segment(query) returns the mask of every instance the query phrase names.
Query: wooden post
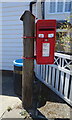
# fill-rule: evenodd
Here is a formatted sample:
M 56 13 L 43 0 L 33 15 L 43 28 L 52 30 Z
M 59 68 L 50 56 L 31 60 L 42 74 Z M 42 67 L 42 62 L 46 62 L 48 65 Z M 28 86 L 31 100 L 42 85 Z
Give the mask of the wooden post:
M 22 102 L 23 108 L 27 109 L 27 110 L 32 108 L 33 91 L 33 87 L 34 75 L 34 60 L 32 59 L 25 59 L 23 63 L 23 69 L 22 84 Z M 32 37 L 34 37 L 34 33 L 35 21 L 35 16 L 29 11 L 25 11 L 23 15 L 21 16 L 20 20 L 24 21 L 23 22 L 23 36 Z M 24 38 L 23 41 L 23 57 L 34 58 L 34 38 Z

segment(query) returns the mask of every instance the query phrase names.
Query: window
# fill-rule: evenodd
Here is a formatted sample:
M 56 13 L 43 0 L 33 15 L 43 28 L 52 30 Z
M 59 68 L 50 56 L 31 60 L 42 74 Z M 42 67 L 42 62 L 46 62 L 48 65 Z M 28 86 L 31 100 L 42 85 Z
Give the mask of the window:
M 58 2 L 57 5 L 57 12 L 63 12 L 63 2 Z
M 57 2 L 50 2 L 50 13 L 55 13 L 56 3 Z
M 50 8 L 49 13 L 53 13 L 66 12 L 70 12 L 71 10 L 71 2 L 69 1 L 63 1 L 65 0 L 61 1 L 59 0 L 53 1 L 55 0 L 50 0 Z
M 69 2 L 65 2 L 65 12 L 70 12 L 71 7 L 71 3 Z

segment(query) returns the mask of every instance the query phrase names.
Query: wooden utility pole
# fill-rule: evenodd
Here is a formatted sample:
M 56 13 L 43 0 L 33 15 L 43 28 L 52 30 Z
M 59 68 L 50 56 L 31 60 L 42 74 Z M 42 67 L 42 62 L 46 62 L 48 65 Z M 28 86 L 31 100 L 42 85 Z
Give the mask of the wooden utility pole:
M 34 60 L 30 58 L 34 58 L 34 38 L 24 38 L 23 41 L 23 57 L 28 58 L 30 59 L 25 59 L 23 62 L 23 69 L 22 84 L 22 102 L 23 108 L 27 109 L 27 110 L 32 108 L 33 91 L 33 87 L 34 75 Z M 30 37 L 34 37 L 35 20 L 35 16 L 29 11 L 25 11 L 23 15 L 21 16 L 20 20 L 24 21 L 23 22 L 23 36 Z

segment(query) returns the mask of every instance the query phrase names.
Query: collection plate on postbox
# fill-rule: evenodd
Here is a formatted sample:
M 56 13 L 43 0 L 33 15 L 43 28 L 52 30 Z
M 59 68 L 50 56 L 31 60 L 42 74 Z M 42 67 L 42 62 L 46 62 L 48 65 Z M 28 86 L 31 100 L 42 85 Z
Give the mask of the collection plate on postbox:
M 55 46 L 56 32 L 56 20 L 38 20 L 36 24 L 36 60 L 37 64 L 53 64 L 54 62 L 54 52 Z

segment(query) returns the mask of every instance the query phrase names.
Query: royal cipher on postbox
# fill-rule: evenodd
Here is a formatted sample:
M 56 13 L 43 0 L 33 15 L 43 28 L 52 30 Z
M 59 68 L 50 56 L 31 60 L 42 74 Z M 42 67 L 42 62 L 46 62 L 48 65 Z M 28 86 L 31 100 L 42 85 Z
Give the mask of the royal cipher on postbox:
M 36 24 L 36 60 L 37 64 L 53 64 L 54 62 L 54 56 L 55 46 L 56 32 L 56 20 L 38 20 Z

